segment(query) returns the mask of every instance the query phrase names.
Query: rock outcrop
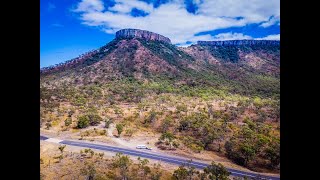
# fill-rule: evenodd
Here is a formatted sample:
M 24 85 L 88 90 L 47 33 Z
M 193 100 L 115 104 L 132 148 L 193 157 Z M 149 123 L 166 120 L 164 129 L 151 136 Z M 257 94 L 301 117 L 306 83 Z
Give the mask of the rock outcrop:
M 197 44 L 199 45 L 203 45 L 220 46 L 230 46 L 247 45 L 280 45 L 280 41 L 278 40 L 227 40 L 225 41 L 198 41 Z
M 144 30 L 134 29 L 123 29 L 116 32 L 116 38 L 139 38 L 147 40 L 152 40 L 159 41 L 171 44 L 171 40 L 170 39 L 159 34 Z

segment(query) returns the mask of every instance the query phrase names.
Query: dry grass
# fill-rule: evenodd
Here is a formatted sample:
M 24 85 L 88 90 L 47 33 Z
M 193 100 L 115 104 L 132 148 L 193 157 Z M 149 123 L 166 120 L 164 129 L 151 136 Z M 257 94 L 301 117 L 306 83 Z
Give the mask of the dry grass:
M 83 174 L 83 170 L 88 169 L 88 165 L 93 165 L 96 172 L 94 176 L 98 179 L 120 179 L 120 173 L 118 169 L 112 166 L 112 157 L 115 154 L 104 153 L 99 155 L 100 152 L 94 150 L 94 155 L 92 156 L 88 153 L 84 153 L 83 149 L 79 151 L 79 148 L 69 147 L 67 145 L 66 150 L 62 154 L 58 149 L 59 145 L 45 142 L 41 142 L 40 165 L 41 170 L 42 178 L 46 180 L 71 179 L 81 179 L 85 180 L 87 177 L 87 175 Z M 168 170 L 161 169 L 162 173 L 161 180 L 169 180 L 173 171 L 176 167 L 174 166 L 165 166 Z M 138 176 L 135 176 L 134 171 L 137 167 L 138 160 L 135 158 L 130 157 L 133 161 L 133 165 L 130 166 L 130 170 L 129 174 L 136 179 L 142 179 Z M 154 171 L 153 166 L 154 161 L 150 161 L 149 166 L 153 172 Z M 60 155 L 64 158 L 59 159 Z M 78 153 L 81 151 L 83 153 Z

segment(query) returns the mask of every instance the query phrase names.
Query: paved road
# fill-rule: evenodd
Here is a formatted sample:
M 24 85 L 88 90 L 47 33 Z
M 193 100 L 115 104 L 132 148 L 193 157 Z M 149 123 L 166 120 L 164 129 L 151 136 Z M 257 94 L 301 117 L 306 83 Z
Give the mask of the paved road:
M 91 143 L 81 142 L 66 140 L 62 140 L 58 141 L 44 136 L 40 136 L 40 140 L 44 140 L 48 141 L 51 140 L 51 142 L 58 142 L 61 144 L 69 145 L 74 146 L 83 147 L 101 150 L 104 151 L 119 152 L 125 154 L 135 156 L 152 159 L 179 165 L 186 164 L 189 159 L 178 158 L 174 157 L 160 155 L 154 154 L 149 153 L 142 150 L 138 150 L 128 149 L 111 146 L 95 144 Z M 264 176 L 253 173 L 227 168 L 231 173 L 234 176 L 238 176 L 257 177 L 258 179 L 273 180 L 280 180 L 280 178 L 278 177 Z M 204 163 L 193 161 L 189 164 L 194 167 L 197 168 L 202 169 L 208 166 L 209 165 Z

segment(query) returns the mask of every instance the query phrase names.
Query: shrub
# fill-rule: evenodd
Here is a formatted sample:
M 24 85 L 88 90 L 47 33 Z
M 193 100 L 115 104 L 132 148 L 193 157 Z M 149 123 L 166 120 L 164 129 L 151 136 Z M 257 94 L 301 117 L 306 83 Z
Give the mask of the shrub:
M 89 126 L 89 118 L 86 116 L 82 116 L 78 118 L 78 122 L 77 127 L 81 129 L 81 128 L 85 128 Z
M 103 130 L 98 133 L 101 135 L 106 135 L 106 130 Z
M 128 179 L 128 172 L 130 167 L 132 163 L 132 161 L 129 157 L 129 156 L 122 155 L 121 153 L 117 153 L 115 157 L 113 158 L 112 163 L 113 167 L 118 168 L 120 171 L 121 177 L 122 175 L 121 179 Z
M 184 166 L 180 166 L 177 170 L 174 171 L 173 175 L 173 179 L 178 180 L 183 180 L 187 179 L 188 175 L 188 171 Z
M 229 180 L 229 175 L 231 174 L 223 165 L 219 163 L 218 165 L 213 162 L 212 163 L 212 164 L 205 168 L 204 169 L 204 173 L 209 176 L 209 179 L 226 180 Z
M 197 144 L 192 143 L 192 144 L 189 145 L 189 146 L 191 149 L 192 150 L 195 152 L 199 153 L 205 149 L 201 146 Z
M 183 105 L 179 105 L 176 107 L 177 113 L 183 112 L 187 112 L 187 110 L 188 110 L 186 105 L 182 104 Z
M 81 174 L 86 176 L 86 179 L 92 180 L 95 179 L 97 173 L 95 168 L 93 164 L 89 164 L 84 168 L 80 169 Z
M 60 144 L 59 149 L 62 154 L 64 150 L 66 146 L 66 145 L 61 145 Z
M 173 147 L 177 148 L 181 145 L 176 141 L 172 141 L 174 142 L 172 143 Z
M 124 128 L 122 124 L 117 124 L 116 127 L 118 134 L 119 138 L 121 134 L 123 132 L 123 128 Z
M 131 129 L 127 129 L 125 133 L 125 135 L 131 137 L 132 136 L 134 131 Z
M 102 122 L 102 119 L 99 115 L 95 114 L 91 114 L 87 115 L 89 119 L 89 124 L 92 126 L 96 125 L 100 123 L 101 120 Z
M 67 118 L 65 121 L 65 126 L 68 126 L 72 124 L 72 122 L 71 118 Z
M 99 124 L 102 119 L 99 115 L 95 114 L 87 114 L 89 115 L 84 115 L 79 117 L 78 119 L 78 123 L 77 127 L 80 128 L 85 128 L 89 126 L 89 125 L 93 126 Z
M 145 119 L 144 124 L 152 123 L 156 120 L 157 112 L 156 112 L 153 110 L 151 110 L 148 117 Z
M 237 142 L 233 140 L 225 142 L 225 146 L 226 152 L 228 157 L 238 164 L 241 165 L 247 166 L 250 161 L 255 157 L 256 153 L 256 151 L 253 144 L 249 144 L 248 142 Z
M 44 125 L 46 125 L 46 129 L 49 130 L 50 126 L 51 128 L 52 126 L 50 122 L 48 122 Z
M 105 122 L 105 128 L 109 128 L 110 124 L 113 122 L 112 119 L 106 119 Z

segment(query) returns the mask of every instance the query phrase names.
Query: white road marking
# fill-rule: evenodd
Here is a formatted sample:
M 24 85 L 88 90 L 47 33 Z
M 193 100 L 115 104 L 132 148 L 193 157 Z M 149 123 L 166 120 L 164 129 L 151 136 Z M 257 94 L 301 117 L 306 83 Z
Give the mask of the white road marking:
M 53 138 L 49 138 L 44 141 L 50 142 L 57 143 L 59 143 L 63 141 L 63 140 Z

